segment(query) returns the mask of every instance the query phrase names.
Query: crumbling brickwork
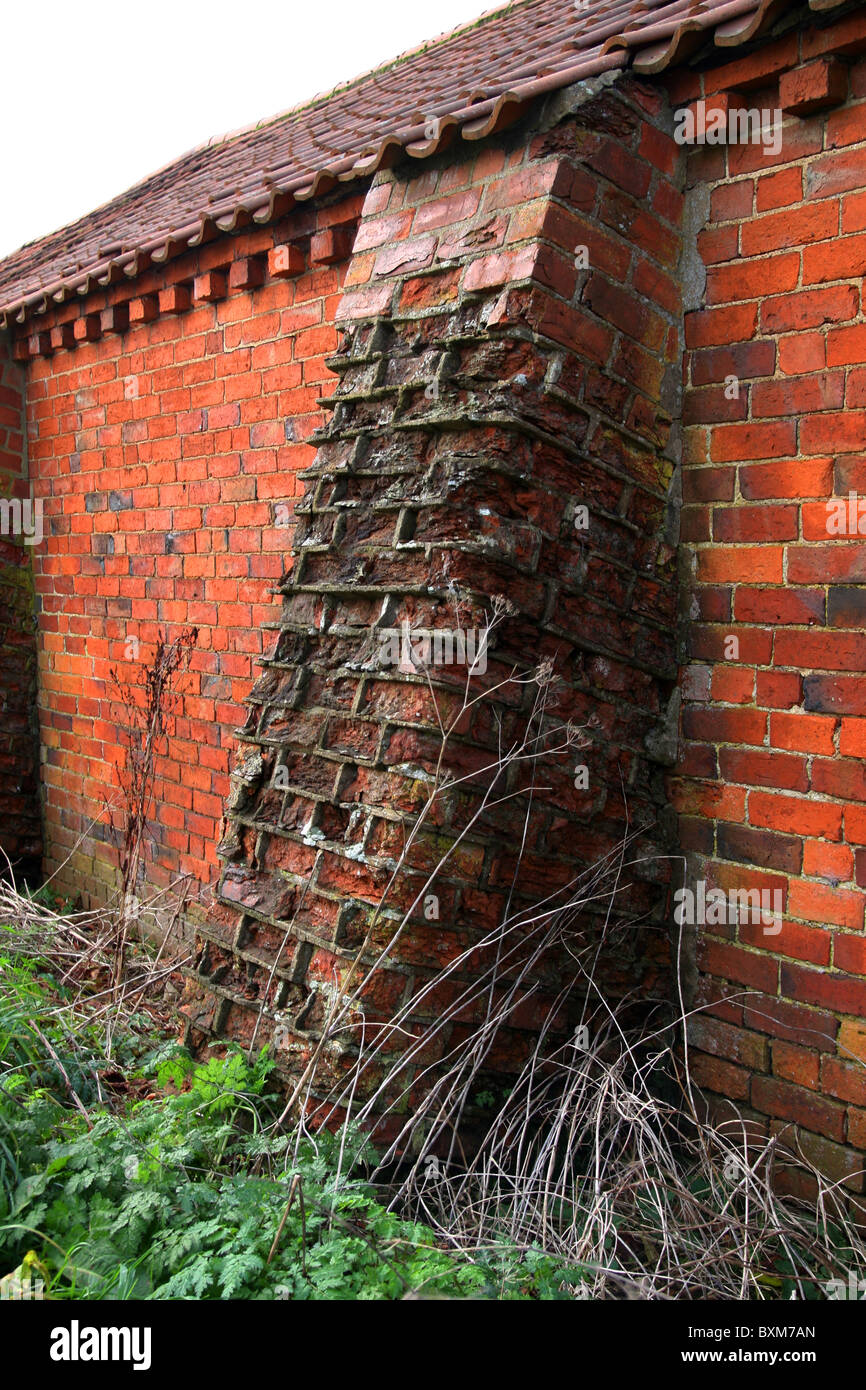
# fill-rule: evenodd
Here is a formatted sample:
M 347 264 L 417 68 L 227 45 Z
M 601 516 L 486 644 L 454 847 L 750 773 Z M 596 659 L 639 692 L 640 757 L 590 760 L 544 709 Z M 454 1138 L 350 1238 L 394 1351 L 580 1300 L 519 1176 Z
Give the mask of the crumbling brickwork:
M 666 447 L 679 392 L 678 150 L 651 118 L 661 105 L 655 93 L 636 85 L 598 99 L 545 134 L 489 147 L 476 158 L 411 177 L 400 171 L 376 181 L 368 196 L 337 321 L 345 328 L 331 418 L 306 479 L 276 647 L 248 702 L 221 879 L 222 927 L 208 927 L 198 974 L 205 994 L 186 1003 L 194 1033 L 206 1026 L 246 1042 L 277 1013 L 291 1022 L 281 1031 L 280 1061 L 294 1069 L 321 1027 L 327 996 L 365 942 L 368 963 L 384 950 L 405 914 L 408 925 L 362 997 L 369 1018 L 383 1018 L 418 992 L 435 971 L 513 913 L 566 898 L 580 871 L 609 859 L 636 829 L 618 894 L 603 893 L 575 922 L 575 940 L 604 942 L 602 976 L 615 997 L 635 990 L 646 1007 L 670 995 L 663 847 L 671 841 L 657 761 L 666 755 L 658 732 L 675 678 L 676 540 L 669 503 L 675 464 Z M 383 632 L 482 631 L 500 595 L 510 608 L 491 636 L 483 673 L 470 681 L 474 705 L 461 717 L 466 670 L 431 661 L 428 673 L 382 662 Z M 526 674 L 548 660 L 554 678 L 543 728 L 571 722 L 585 731 L 587 747 L 496 775 L 497 748 L 517 737 L 539 691 Z M 561 951 L 529 976 L 509 1039 L 487 1063 L 506 1070 L 521 1061 L 574 960 Z M 439 720 L 456 728 L 444 751 L 444 773 L 469 780 L 441 796 L 404 861 L 401 850 L 428 800 L 442 750 Z M 459 974 L 408 1020 L 417 1029 L 459 995 Z M 474 1019 L 464 1012 L 436 1041 L 441 1051 Z M 497 805 L 481 808 L 483 789 L 499 776 Z M 587 767 L 587 787 L 576 787 L 575 762 Z M 429 891 L 436 893 L 436 921 L 424 914 Z

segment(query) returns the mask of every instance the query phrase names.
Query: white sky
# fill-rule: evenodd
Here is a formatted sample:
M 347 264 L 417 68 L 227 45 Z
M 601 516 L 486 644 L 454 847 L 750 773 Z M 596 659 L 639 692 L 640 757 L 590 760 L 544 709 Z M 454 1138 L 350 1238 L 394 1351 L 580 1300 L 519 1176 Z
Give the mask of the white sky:
M 146 0 L 145 4 L 103 0 L 28 0 L 3 6 L 3 122 L 0 149 L 0 257 L 80 217 L 208 138 L 266 118 L 324 91 L 493 8 L 502 0 L 246 0 Z

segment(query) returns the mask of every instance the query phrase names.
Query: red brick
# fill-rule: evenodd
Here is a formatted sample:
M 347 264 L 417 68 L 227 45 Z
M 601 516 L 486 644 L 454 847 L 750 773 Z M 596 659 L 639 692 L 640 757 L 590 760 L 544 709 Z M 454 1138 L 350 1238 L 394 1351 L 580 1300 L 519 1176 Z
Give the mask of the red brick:
M 721 222 L 732 220 L 738 221 L 750 215 L 752 210 L 754 187 L 753 179 L 744 179 L 737 182 L 722 184 L 713 189 L 711 197 L 710 213 L 712 221 Z
M 698 234 L 697 241 L 698 250 L 704 265 L 718 264 L 736 259 L 739 253 L 740 228 L 734 224 L 725 226 L 706 228 Z
M 691 359 L 691 377 L 693 385 L 698 386 L 714 382 L 724 382 L 729 375 L 735 375 L 742 380 L 763 376 L 772 376 L 775 369 L 776 345 L 768 341 L 737 343 L 729 347 L 693 352 Z
M 787 253 L 754 260 L 741 262 L 728 266 L 711 267 L 707 274 L 707 304 L 716 305 L 753 299 L 763 299 L 768 295 L 794 290 L 800 274 L 800 253 Z M 827 248 L 811 248 L 816 256 L 827 253 Z M 833 279 L 842 277 L 827 274 L 815 278 Z
M 721 784 L 689 782 L 671 778 L 668 787 L 671 804 L 682 814 L 727 821 L 741 822 L 745 817 L 746 793 L 742 788 L 731 788 Z
M 772 1070 L 776 1076 L 812 1090 L 817 1090 L 819 1086 L 820 1054 L 777 1039 L 772 1045 Z
M 778 164 L 788 164 L 802 160 L 819 153 L 823 146 L 823 125 L 820 118 L 801 120 L 795 119 L 784 122 L 781 147 L 776 154 L 766 149 L 763 144 L 741 143 L 730 147 L 728 151 L 728 166 L 730 175 L 735 178 L 745 173 L 762 172 Z
M 158 316 L 158 301 L 156 295 L 144 295 L 131 300 L 129 304 L 129 323 L 133 325 L 151 322 Z
M 740 627 L 731 632 L 731 624 L 715 627 L 708 624 L 702 624 L 695 627 L 691 636 L 691 653 L 694 659 L 728 663 L 741 662 L 750 665 L 766 665 L 771 661 L 773 639 L 771 633 L 761 628 Z M 732 637 L 737 642 L 735 648 L 731 642 Z
M 779 87 L 779 100 L 781 108 L 786 113 L 803 116 L 840 104 L 845 101 L 848 89 L 848 68 L 836 59 L 822 58 L 782 74 Z
M 851 714 L 861 716 L 866 714 L 866 684 L 861 677 L 831 676 L 812 674 L 804 678 L 804 698 L 807 709 L 828 713 Z
M 683 727 L 686 737 L 717 743 L 744 743 L 758 746 L 763 744 L 767 725 L 767 717 L 763 712 L 748 710 L 712 708 L 687 708 L 683 717 Z
M 857 1148 L 861 1150 L 866 1149 L 866 1110 L 859 1110 L 849 1107 L 848 1112 L 848 1141 Z
M 855 55 L 863 52 L 866 47 L 866 17 L 858 11 L 836 22 L 823 27 L 811 26 L 804 31 L 802 38 L 801 57 L 803 61 L 826 54 Z
M 808 836 L 822 836 L 830 840 L 841 839 L 842 819 L 842 808 L 829 803 L 760 791 L 754 791 L 749 794 L 748 807 L 749 820 L 752 825 L 780 831 Z
M 776 869 L 789 874 L 798 874 L 802 867 L 802 842 L 796 837 L 776 834 L 744 825 L 720 824 L 717 831 L 718 851 L 720 858 L 764 868 Z
M 721 546 L 699 551 L 697 558 L 698 563 L 697 576 L 700 583 L 732 582 L 781 583 L 783 578 L 783 548 L 767 545 L 756 547 L 734 546 Z
M 73 321 L 73 334 L 76 342 L 85 342 L 97 340 L 101 334 L 99 314 L 84 314 Z
M 787 997 L 843 1013 L 862 1017 L 866 1016 L 866 982 L 835 972 L 810 970 L 804 967 L 782 961 L 781 967 L 781 993 Z
M 766 41 L 746 56 L 737 55 L 732 61 L 710 68 L 705 75 L 705 89 L 708 95 L 727 88 L 738 94 L 756 86 L 765 86 L 767 78 L 788 70 L 798 62 L 799 52 L 798 35 L 796 31 L 774 40 Z
M 866 719 L 842 718 L 839 741 L 839 755 L 866 759 Z M 833 754 L 833 746 L 816 751 Z
M 862 235 L 837 237 L 830 246 L 807 246 L 803 252 L 802 282 L 804 286 L 828 281 L 862 276 L 866 268 L 866 236 Z
M 793 205 L 802 201 L 803 191 L 803 179 L 802 168 L 792 167 L 759 178 L 757 182 L 756 199 L 756 210 L 761 212 L 780 207 Z
M 719 665 L 713 668 L 712 683 L 712 700 L 723 703 L 752 704 L 754 696 L 755 671 L 723 665 Z
M 234 260 L 229 268 L 228 284 L 230 290 L 248 290 L 262 285 L 264 280 L 264 269 L 260 260 L 254 257 L 244 257 Z
M 103 309 L 99 317 L 100 327 L 104 334 L 124 334 L 129 326 L 129 304 L 110 304 L 107 309 Z
M 866 230 L 866 191 L 848 194 L 842 200 L 842 210 L 841 229 L 843 234 L 847 234 Z
M 755 1075 L 752 1083 L 751 1096 L 752 1104 L 764 1113 L 788 1120 L 836 1141 L 842 1141 L 845 1131 L 845 1112 L 843 1108 L 828 1101 L 807 1090 L 776 1078 Z
M 519 250 L 492 254 L 473 261 L 467 266 L 463 279 L 463 288 L 466 293 L 475 293 L 532 277 L 535 270 L 538 254 L 537 246 L 531 245 Z
M 770 742 L 774 747 L 819 754 L 830 755 L 834 753 L 834 737 L 837 720 L 816 715 L 780 713 L 773 713 L 770 717 Z
M 824 624 L 824 591 L 818 590 L 783 588 L 751 588 L 741 585 L 736 591 L 734 606 L 734 617 L 741 622 L 761 622 L 776 625 Z
M 851 850 L 845 845 L 831 844 L 821 840 L 807 840 L 804 845 L 803 866 L 803 873 L 809 877 L 822 878 L 836 884 L 849 881 L 853 871 L 853 856 Z
M 761 504 L 752 507 L 740 506 L 729 508 L 713 508 L 713 537 L 715 541 L 730 542 L 780 541 L 797 539 L 799 531 L 798 508 L 794 506 L 774 506 Z
M 606 323 L 610 323 L 651 349 L 660 348 L 663 338 L 663 321 L 632 292 L 614 284 L 601 275 L 593 274 L 584 291 L 583 299 Z
M 803 1044 L 809 1048 L 822 1052 L 832 1052 L 835 1048 L 835 1040 L 839 1026 L 838 1021 L 832 1013 L 819 1011 L 773 997 L 759 998 L 752 996 L 744 1001 L 743 1020 L 746 1027 L 769 1033 L 773 1036 Z
M 757 326 L 759 308 L 758 304 L 739 304 L 691 312 L 685 315 L 685 336 L 687 348 L 695 348 L 738 343 L 750 338 Z
M 768 1062 L 768 1049 L 766 1039 L 757 1034 L 712 1018 L 702 1012 L 690 1016 L 688 1023 L 689 1042 L 695 1048 L 753 1070 L 766 1070 Z
M 834 966 L 838 969 L 855 974 L 866 975 L 866 941 L 860 936 L 852 936 L 837 934 L 834 943 Z M 840 999 L 836 1004 L 836 1008 L 843 1008 L 848 1012 L 858 1012 L 857 1008 L 848 1009 Z
M 167 287 L 159 292 L 158 303 L 160 313 L 181 313 L 189 309 L 191 302 L 189 290 L 183 285 Z
M 765 992 L 775 993 L 778 971 L 778 964 L 766 955 L 737 946 L 705 938 L 697 943 L 697 965 L 712 975 L 759 989 Z
M 826 340 L 821 334 L 803 334 L 797 336 L 782 338 L 778 345 L 778 361 L 780 370 L 787 374 L 797 374 L 821 370 L 826 362 Z
M 699 1086 L 737 1100 L 748 1100 L 750 1075 L 748 1071 L 725 1061 L 702 1052 L 695 1052 L 691 1057 L 691 1068 L 693 1081 Z
M 750 500 L 793 498 L 830 497 L 833 489 L 833 461 L 830 457 L 805 461 L 787 460 L 783 462 L 741 466 L 739 470 L 739 485 L 743 497 Z
M 833 329 L 828 333 L 826 343 L 827 365 L 832 366 L 866 363 L 866 325 L 855 325 L 850 327 Z
M 860 760 L 840 758 L 824 761 L 814 760 L 812 767 L 812 782 L 813 790 L 819 793 L 845 800 L 862 801 L 866 800 L 866 768 Z
M 781 212 L 754 218 L 743 224 L 741 231 L 741 248 L 743 256 L 756 256 L 768 252 L 812 243 L 834 237 L 837 231 L 839 214 L 837 204 L 829 200 L 795 210 L 787 209 Z
M 639 199 L 645 198 L 653 172 L 646 161 L 635 157 L 626 150 L 621 142 L 605 140 L 599 150 L 586 156 L 586 163 L 598 173 L 626 192 Z
M 684 400 L 682 419 L 686 425 L 721 422 L 745 419 L 748 411 L 748 400 L 746 392 L 734 398 L 721 386 L 689 391 Z
M 826 1056 L 822 1059 L 821 1074 L 822 1090 L 832 1096 L 859 1106 L 866 1106 L 866 1067 L 857 1062 L 850 1062 L 837 1057 Z
M 825 546 L 814 545 L 790 546 L 787 552 L 788 582 L 794 584 L 829 584 L 847 580 L 853 583 L 866 583 L 866 547 L 855 541 L 839 542 Z
M 720 775 L 728 782 L 749 785 L 763 785 L 778 789 L 804 792 L 808 790 L 808 780 L 805 758 L 777 752 L 745 752 L 739 749 L 723 748 L 719 756 Z
M 50 344 L 53 351 L 57 351 L 72 347 L 74 343 L 74 335 L 72 322 L 53 326 L 50 331 Z
M 855 452 L 862 449 L 866 424 L 866 412 L 849 410 L 842 413 L 805 418 L 801 423 L 800 440 L 801 450 L 808 454 Z
M 756 704 L 760 707 L 767 707 L 775 709 L 790 709 L 802 701 L 803 677 L 798 674 L 768 671 L 758 671 L 756 677 Z
M 764 332 L 785 332 L 796 331 L 829 323 L 838 324 L 857 316 L 860 300 L 859 287 L 851 285 L 841 285 L 819 290 L 800 291 L 793 294 L 767 298 L 761 306 L 761 327 Z
M 790 915 L 808 921 L 830 923 L 853 930 L 863 930 L 864 904 L 862 894 L 793 879 L 789 889 L 787 909 Z
M 710 457 L 712 462 L 766 459 L 783 456 L 796 451 L 796 423 L 786 422 L 763 424 L 749 422 L 716 426 L 711 431 Z M 803 428 L 816 426 L 824 421 L 803 421 Z M 808 451 L 815 453 L 829 451 L 815 446 Z M 828 417 L 828 421 L 839 417 Z
M 736 477 L 734 469 L 729 467 L 709 468 L 705 467 L 701 468 L 690 467 L 684 471 L 683 486 L 684 502 L 731 501 L 734 496 Z
M 352 248 L 352 228 L 335 226 L 315 233 L 310 241 L 310 266 L 339 264 L 349 258 Z
M 373 319 L 389 312 L 394 293 L 393 282 L 386 282 L 381 285 L 343 294 L 335 316 L 337 323 L 353 319 Z
M 305 268 L 305 259 L 302 251 L 298 246 L 289 244 L 282 244 L 271 249 L 268 254 L 268 274 L 273 278 L 294 278 L 302 274 Z
M 839 632 L 781 632 L 777 634 L 774 653 L 774 665 L 833 670 L 866 670 L 866 634 Z

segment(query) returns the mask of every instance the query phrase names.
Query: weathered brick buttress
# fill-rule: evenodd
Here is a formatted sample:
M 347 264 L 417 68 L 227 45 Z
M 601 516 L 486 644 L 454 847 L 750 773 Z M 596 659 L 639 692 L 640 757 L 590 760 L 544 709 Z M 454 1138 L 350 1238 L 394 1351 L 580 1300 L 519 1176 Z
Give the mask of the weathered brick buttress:
M 362 996 L 368 1018 L 387 1017 L 441 967 L 515 911 L 567 896 L 580 872 L 616 855 L 628 835 L 627 866 L 575 923 L 575 940 L 605 939 L 600 975 L 616 997 L 636 990 L 645 1007 L 668 997 L 668 936 L 664 914 L 671 822 L 664 812 L 659 761 L 673 761 L 674 741 L 662 729 L 675 683 L 676 531 L 670 427 L 679 402 L 679 236 L 670 219 L 678 203 L 676 146 L 656 123 L 658 95 L 630 83 L 530 141 L 514 137 L 459 165 L 379 177 L 368 195 L 338 316 L 344 333 L 331 416 L 305 479 L 275 647 L 251 695 L 231 801 L 219 924 L 206 928 L 199 972 L 205 1000 L 186 1004 L 195 1036 L 205 1027 L 248 1042 L 265 1018 L 283 1017 L 279 1058 L 294 1067 L 315 1038 L 331 994 L 364 940 L 413 825 L 428 800 L 443 743 L 437 717 L 450 727 L 442 771 L 460 784 L 439 794 L 376 918 L 366 960 L 379 956 L 407 913 L 407 926 Z M 469 691 L 496 690 L 461 714 L 466 667 L 430 664 L 429 675 L 390 663 L 387 633 L 483 629 L 500 595 L 509 605 Z M 582 730 L 585 747 L 495 773 L 499 747 L 525 730 L 539 687 L 526 676 L 544 661 L 554 676 L 540 730 L 552 745 L 568 720 Z M 562 950 L 539 966 L 490 1065 L 507 1069 L 523 1056 L 572 963 Z M 419 1027 L 447 1003 L 444 990 L 424 1001 L 410 1023 Z M 473 824 L 486 786 L 498 796 Z M 586 786 L 576 785 L 575 764 L 586 767 Z

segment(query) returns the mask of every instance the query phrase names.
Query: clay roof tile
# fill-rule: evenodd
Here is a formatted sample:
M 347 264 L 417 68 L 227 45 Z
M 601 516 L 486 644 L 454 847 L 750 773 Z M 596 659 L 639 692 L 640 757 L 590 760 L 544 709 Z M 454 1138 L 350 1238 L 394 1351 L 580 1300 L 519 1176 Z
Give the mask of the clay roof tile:
M 464 138 L 479 139 L 519 116 L 533 99 L 593 75 L 630 66 L 643 75 L 661 72 L 693 49 L 696 38 L 726 48 L 747 42 L 775 22 L 788 3 L 781 0 L 592 0 L 577 10 L 573 0 L 517 0 L 304 105 L 195 149 L 79 220 L 16 251 L 0 263 L 0 327 L 84 288 L 135 274 L 153 259 L 160 261 L 250 218 L 259 223 L 284 214 L 294 202 L 320 196 L 338 182 L 368 175 L 402 150 L 416 158 L 427 158 L 453 137 L 455 124 Z M 809 0 L 810 9 L 825 13 L 845 0 Z

